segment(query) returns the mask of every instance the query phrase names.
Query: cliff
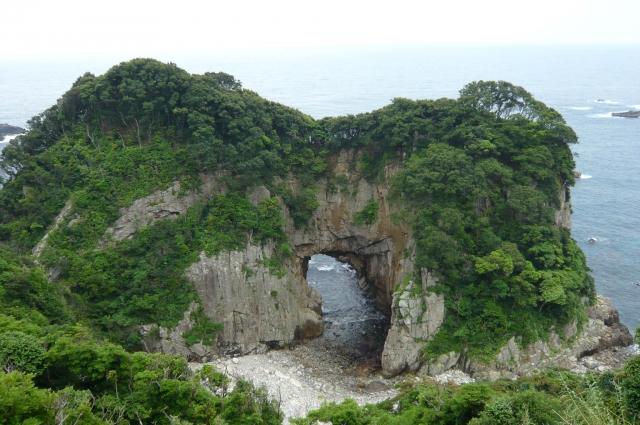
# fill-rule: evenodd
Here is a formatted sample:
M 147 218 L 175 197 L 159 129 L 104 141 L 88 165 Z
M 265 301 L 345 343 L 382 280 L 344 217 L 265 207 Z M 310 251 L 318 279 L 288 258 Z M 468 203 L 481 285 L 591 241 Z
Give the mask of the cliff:
M 200 260 L 188 267 L 185 273 L 196 288 L 207 316 L 215 322 L 222 323 L 224 329 L 215 346 L 187 346 L 181 334 L 192 329 L 188 311 L 177 328 L 156 330 L 156 325 L 144 326 L 142 330 L 147 348 L 202 359 L 221 354 L 247 354 L 290 344 L 297 339 L 319 336 L 323 329 L 320 295 L 306 284 L 306 274 L 309 261 L 313 255 L 323 253 L 350 263 L 361 278 L 361 285 L 380 310 L 391 315 L 394 287 L 412 272 L 412 261 L 405 253 L 411 242 L 409 227 L 393 224 L 391 216 L 400 206 L 390 204 L 388 180 L 398 169 L 398 163 L 385 166 L 385 183 L 370 183 L 357 172 L 357 151 L 344 150 L 330 161 L 331 175 L 342 177 L 339 187 L 329 189 L 327 179 L 317 182 L 318 204 L 307 227 L 297 230 L 284 204 L 286 221 L 285 230 L 294 255 L 282 261 L 283 271 L 281 275 L 271 273 L 264 260 L 278 255 L 275 244 L 261 246 L 249 245 L 242 251 L 225 252 L 213 257 L 200 254 Z M 187 196 L 178 201 L 179 186 L 163 191 L 133 203 L 107 232 L 112 240 L 132 237 L 139 226 L 148 225 L 160 217 L 176 217 L 187 209 L 182 207 L 196 199 Z M 371 225 L 354 225 L 353 218 L 373 197 L 380 207 L 377 221 Z M 255 205 L 272 195 L 265 186 L 257 186 L 246 195 Z M 204 198 L 213 195 L 214 179 L 204 176 L 206 183 L 198 196 Z M 295 188 L 297 183 L 294 175 L 284 182 L 288 188 Z M 227 191 L 224 187 L 217 186 L 219 191 Z
M 390 217 L 403 209 L 401 204 L 389 202 L 390 178 L 397 174 L 402 164 L 396 161 L 385 166 L 382 180 L 372 184 L 359 173 L 362 151 L 344 150 L 330 159 L 330 175 L 341 177 L 339 187 L 332 187 L 328 178 L 317 182 L 318 205 L 307 228 L 297 229 L 284 203 L 286 221 L 285 230 L 294 254 L 283 261 L 283 273 L 275 274 L 268 268 L 268 259 L 278 255 L 275 243 L 259 246 L 248 243 L 245 249 L 208 256 L 202 251 L 199 260 L 185 270 L 185 274 L 196 289 L 206 317 L 224 326 L 213 345 L 187 344 L 183 335 L 193 329 L 194 321 L 190 318 L 200 305 L 193 303 L 176 328 L 169 329 L 153 324 L 142 326 L 140 332 L 147 350 L 182 355 L 192 360 L 207 361 L 222 355 L 244 355 L 264 352 L 270 348 L 285 347 L 300 339 L 318 337 L 323 331 L 320 294 L 306 283 L 306 272 L 310 258 L 317 253 L 331 255 L 355 267 L 361 279 L 360 285 L 380 310 L 389 316 L 391 321 L 382 356 L 382 374 L 389 377 L 406 372 L 437 375 L 451 369 L 460 369 L 476 377 L 493 379 L 528 374 L 541 368 L 554 367 L 573 368 L 581 357 L 613 347 L 631 345 L 632 339 L 628 329 L 619 323 L 617 311 L 611 307 L 609 300 L 598 296 L 596 305 L 585 307 L 589 318 L 579 331 L 576 320 L 559 330 L 552 329 L 549 339 L 524 346 L 514 336 L 490 362 L 480 362 L 467 358 L 465 351 L 453 352 L 428 361 L 422 350 L 438 331 L 446 316 L 445 296 L 430 291 L 439 281 L 428 268 L 415 273 L 415 246 L 410 226 L 394 224 Z M 120 218 L 107 231 L 97 249 L 134 237 L 139 230 L 161 219 L 175 219 L 197 203 L 228 191 L 221 174 L 199 176 L 203 184 L 198 190 L 179 198 L 180 183 L 176 182 L 168 189 L 137 200 L 130 207 L 122 209 Z M 354 225 L 353 218 L 373 197 L 380 206 L 378 219 L 371 225 Z M 570 201 L 567 188 L 558 191 L 560 205 L 555 214 L 555 224 L 558 228 L 570 226 Z M 247 197 L 255 206 L 272 195 L 265 186 L 257 186 L 248 192 Z M 290 190 L 298 187 L 295 175 L 283 182 Z M 70 210 L 68 203 L 55 223 L 60 223 Z M 33 252 L 38 256 L 46 242 L 46 236 Z M 415 275 L 421 276 L 421 281 L 414 282 Z
M 114 67 L 100 77 L 85 73 L 59 101 L 32 121 L 32 128 L 1 154 L 0 169 L 6 176 L 0 195 L 0 248 L 15 251 L 36 281 L 14 278 L 1 302 L 37 311 L 53 323 L 83 323 L 93 331 L 132 350 L 146 348 L 203 359 L 223 353 L 248 354 L 322 333 L 321 297 L 305 283 L 310 256 L 323 253 L 352 264 L 359 274 L 361 286 L 391 321 L 381 362 L 385 375 L 414 371 L 486 363 L 511 343 L 533 344 L 556 332 L 563 344 L 571 344 L 569 333 L 555 331 L 570 325 L 580 329 L 588 325 L 584 304 L 595 303 L 595 287 L 581 250 L 570 236 L 570 188 L 574 182 L 571 146 L 578 138 L 558 112 L 535 100 L 528 91 L 503 81 L 473 82 L 462 88 L 459 99 L 415 100 L 396 98 L 388 105 L 371 113 L 315 120 L 297 110 L 263 99 L 225 73 L 190 74 L 174 65 L 140 58 Z

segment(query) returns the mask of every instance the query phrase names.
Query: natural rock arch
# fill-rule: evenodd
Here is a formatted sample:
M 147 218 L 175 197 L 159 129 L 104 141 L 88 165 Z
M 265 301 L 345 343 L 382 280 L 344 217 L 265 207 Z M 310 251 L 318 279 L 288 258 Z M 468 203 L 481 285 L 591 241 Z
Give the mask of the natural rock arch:
M 294 255 L 281 259 L 284 273 L 273 274 L 266 260 L 279 254 L 274 243 L 261 246 L 249 244 L 241 251 L 225 252 L 211 258 L 201 253 L 200 260 L 188 267 L 185 273 L 196 289 L 206 316 L 224 326 L 214 346 L 187 345 L 182 335 L 193 327 L 191 315 L 198 306 L 194 303 L 175 329 L 160 328 L 154 324 L 141 327 L 145 347 L 149 350 L 182 355 L 195 360 L 206 361 L 217 355 L 260 353 L 271 347 L 284 346 L 299 339 L 319 336 L 323 330 L 320 294 L 305 281 L 308 262 L 314 254 L 328 254 L 351 263 L 365 280 L 363 284 L 379 309 L 390 316 L 390 326 L 382 356 L 382 372 L 387 377 L 407 371 L 434 375 L 455 367 L 484 376 L 511 376 L 524 373 L 535 364 L 564 365 L 566 358 L 575 358 L 602 347 L 598 345 L 602 335 L 614 335 L 605 346 L 630 344 L 628 330 L 618 323 L 607 325 L 595 315 L 588 323 L 586 336 L 553 358 L 553 353 L 560 348 L 559 342 L 575 334 L 561 330 L 552 334 L 548 342 L 539 341 L 522 352 L 512 338 L 490 364 L 474 364 L 461 353 L 452 352 L 425 363 L 421 350 L 438 330 L 445 318 L 444 297 L 428 290 L 438 279 L 428 270 L 414 270 L 414 249 L 410 227 L 396 224 L 390 217 L 403 206 L 389 202 L 389 180 L 401 167 L 401 163 L 390 163 L 384 168 L 383 179 L 373 184 L 358 173 L 359 152 L 352 150 L 344 150 L 331 160 L 327 175 L 339 177 L 342 184 L 337 189 L 325 180 L 316 183 L 319 204 L 306 228 L 296 229 L 285 205 L 286 233 Z M 149 225 L 157 219 L 177 217 L 202 198 L 209 198 L 226 191 L 219 176 L 201 176 L 204 184 L 200 193 L 178 198 L 179 183 L 134 202 L 107 232 L 111 240 L 133 237 L 139 227 Z M 355 225 L 353 218 L 372 197 L 379 205 L 378 220 L 370 225 Z M 558 193 L 561 203 L 555 215 L 556 226 L 569 228 L 571 204 L 564 186 Z M 247 194 L 255 205 L 272 194 L 261 185 Z M 296 176 L 291 176 L 284 184 L 293 191 L 297 188 Z M 615 309 L 603 304 L 600 309 L 615 317 Z
M 389 179 L 401 168 L 399 162 L 386 165 L 382 181 L 372 183 L 358 174 L 359 153 L 353 150 L 344 150 L 330 161 L 330 176 L 339 177 L 340 184 L 336 187 L 325 180 L 317 183 L 319 205 L 306 227 L 296 229 L 290 218 L 284 227 L 294 255 L 283 260 L 284 274 L 273 275 L 264 261 L 278 254 L 273 243 L 261 247 L 248 244 L 244 250 L 222 253 L 214 257 L 203 255 L 185 271 L 196 288 L 206 315 L 216 322 L 222 323 L 224 328 L 215 347 L 206 347 L 199 344 L 187 346 L 180 335 L 191 328 L 190 311 L 173 331 L 146 326 L 142 331 L 148 348 L 205 360 L 216 354 L 245 354 L 264 351 L 268 347 L 288 345 L 297 339 L 319 336 L 323 330 L 320 294 L 306 283 L 306 274 L 309 259 L 315 254 L 327 254 L 348 262 L 358 270 L 362 286 L 379 309 L 391 318 L 391 328 L 383 357 L 383 366 L 386 374 L 395 374 L 407 369 L 416 370 L 419 365 L 419 349 L 422 345 L 414 342 L 418 332 L 424 338 L 424 325 L 411 331 L 412 320 L 427 324 L 430 332 L 438 329 L 444 312 L 443 300 L 434 295 L 441 318 L 437 320 L 430 319 L 422 301 L 411 301 L 412 312 L 407 310 L 401 293 L 395 295 L 398 301 L 394 306 L 394 290 L 399 282 L 409 282 L 413 275 L 413 245 L 409 227 L 395 224 L 390 217 L 402 207 L 389 202 Z M 173 217 L 187 209 L 196 200 L 184 199 L 180 205 L 165 192 L 135 202 L 136 210 L 122 212 L 124 217 L 149 217 L 142 225 L 147 225 L 156 218 Z M 354 225 L 354 215 L 363 209 L 371 198 L 379 204 L 378 220 L 371 224 Z M 131 220 L 124 220 L 108 231 L 112 235 L 131 235 L 136 232 Z M 272 194 L 261 185 L 248 193 L 248 197 L 255 205 Z M 205 178 L 203 196 L 208 197 L 224 191 L 212 178 Z M 294 175 L 283 184 L 293 191 L 298 186 Z M 150 215 L 144 205 L 155 210 Z M 397 311 L 405 317 L 397 321 Z M 289 216 L 285 206 L 285 217 Z

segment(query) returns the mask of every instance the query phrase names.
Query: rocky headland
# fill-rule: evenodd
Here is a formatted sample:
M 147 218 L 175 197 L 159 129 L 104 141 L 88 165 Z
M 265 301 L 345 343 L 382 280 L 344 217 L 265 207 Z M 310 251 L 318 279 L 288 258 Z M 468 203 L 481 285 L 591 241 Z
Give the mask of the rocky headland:
M 70 383 L 88 399 L 103 393 L 131 418 L 156 414 L 152 422 L 176 419 L 201 422 L 194 412 L 208 410 L 212 421 L 227 413 L 210 410 L 245 391 L 262 414 L 280 416 L 276 409 L 263 410 L 265 392 L 242 385 L 230 396 L 225 378 L 214 370 L 264 386 L 290 417 L 301 416 L 324 401 L 352 398 L 363 404 L 390 398 L 399 382 L 451 382 L 455 385 L 476 380 L 517 379 L 547 369 L 600 373 L 620 367 L 636 354 L 630 333 L 609 300 L 598 295 L 583 253 L 571 235 L 571 188 L 576 178 L 571 147 L 578 137 L 559 114 L 509 82 L 479 81 L 464 86 L 458 99 L 418 100 L 395 98 L 391 104 L 370 113 L 317 120 L 296 110 L 265 100 L 224 73 L 190 74 L 174 65 L 140 58 L 111 68 L 104 76 L 82 75 L 54 106 L 30 122 L 30 133 L 13 141 L 11 154 L 0 165 L 4 173 L 0 217 L 1 266 L 8 278 L 2 300 L 9 316 L 3 337 L 27 343 L 40 354 L 21 374 L 37 369 L 44 397 Z M 346 264 L 352 290 L 362 292 L 379 311 L 366 330 L 334 316 L 318 290 L 319 253 Z M 205 399 L 175 400 L 189 389 L 208 388 Z M 142 403 L 133 407 L 117 395 L 123 391 Z M 234 421 L 249 409 L 228 409 Z M 176 393 L 165 393 L 163 384 L 170 378 Z M 68 389 L 59 391 L 56 400 L 68 400 Z M 2 368 L 14 370 L 15 362 L 8 357 Z M 190 369 L 213 364 L 192 376 Z M 193 413 L 183 410 L 187 403 L 194 403 Z M 348 298 L 338 287 L 332 295 Z M 3 125 L 12 134 L 23 129 Z M 37 375 L 23 375 L 29 385 Z
M 633 118 L 640 118 L 640 111 L 636 111 L 630 110 L 631 111 L 624 112 L 612 113 L 613 118 L 614 117 Z

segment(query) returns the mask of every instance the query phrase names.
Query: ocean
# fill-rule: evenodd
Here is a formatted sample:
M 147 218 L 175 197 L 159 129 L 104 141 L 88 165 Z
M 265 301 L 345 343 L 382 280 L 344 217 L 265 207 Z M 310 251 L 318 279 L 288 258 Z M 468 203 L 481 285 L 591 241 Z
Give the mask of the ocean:
M 225 71 L 242 81 L 244 87 L 255 91 L 264 97 L 296 108 L 316 118 L 366 112 L 382 107 L 396 97 L 417 99 L 455 97 L 465 84 L 478 80 L 505 80 L 524 87 L 539 100 L 558 110 L 578 134 L 580 142 L 572 148 L 577 154 L 577 170 L 584 174 L 572 190 L 573 223 L 572 234 L 585 253 L 599 293 L 611 298 L 614 306 L 619 309 L 622 322 L 633 331 L 640 323 L 640 119 L 612 118 L 611 112 L 640 109 L 640 46 L 584 46 L 544 47 L 539 46 L 475 47 L 384 46 L 380 47 L 221 51 L 191 55 L 182 54 L 155 56 L 160 60 L 173 62 L 190 72 Z M 86 71 L 102 74 L 111 66 L 130 57 L 79 57 L 70 58 L 19 60 L 0 60 L 0 122 L 23 127 L 28 119 L 50 106 Z

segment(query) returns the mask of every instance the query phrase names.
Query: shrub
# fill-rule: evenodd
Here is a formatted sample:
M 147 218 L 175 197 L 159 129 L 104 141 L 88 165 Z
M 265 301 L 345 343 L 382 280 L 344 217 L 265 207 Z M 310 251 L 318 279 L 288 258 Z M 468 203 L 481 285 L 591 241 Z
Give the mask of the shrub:
M 3 333 L 0 337 L 0 365 L 6 372 L 10 372 L 14 370 L 30 373 L 38 374 L 44 369 L 45 363 L 45 350 L 34 336 L 25 334 L 17 331 Z
M 359 226 L 363 224 L 372 225 L 378 220 L 378 216 L 379 206 L 375 199 L 371 198 L 363 209 L 355 214 L 353 221 L 355 225 Z

